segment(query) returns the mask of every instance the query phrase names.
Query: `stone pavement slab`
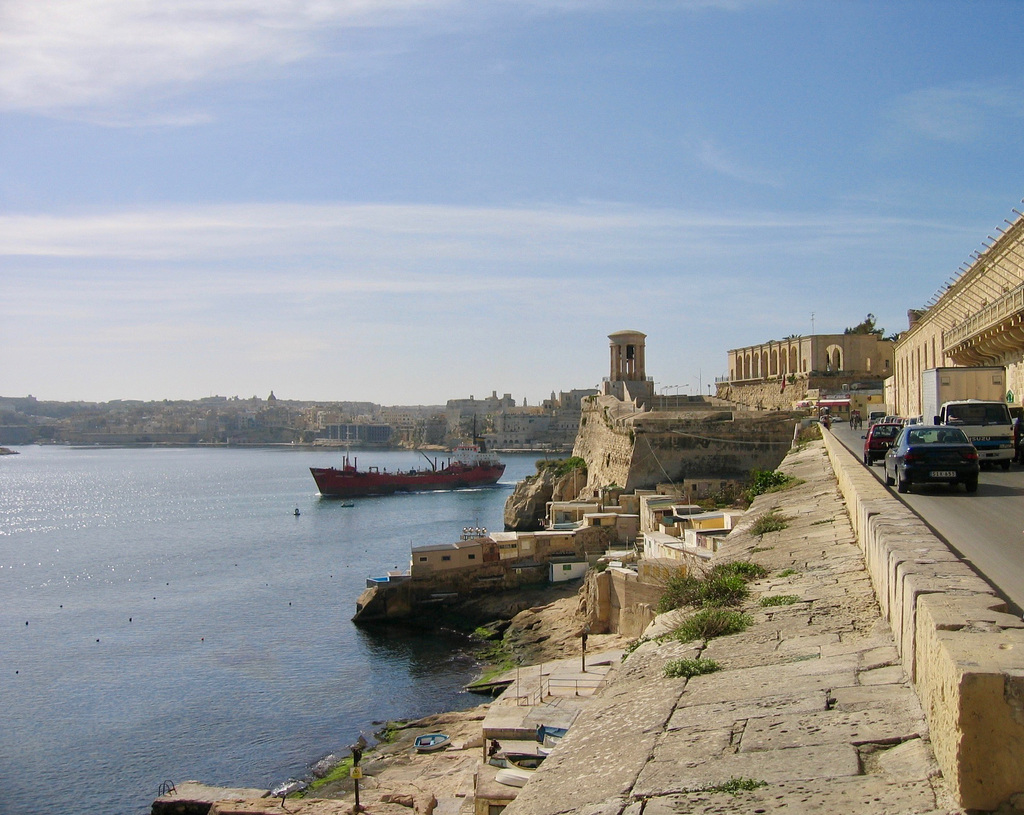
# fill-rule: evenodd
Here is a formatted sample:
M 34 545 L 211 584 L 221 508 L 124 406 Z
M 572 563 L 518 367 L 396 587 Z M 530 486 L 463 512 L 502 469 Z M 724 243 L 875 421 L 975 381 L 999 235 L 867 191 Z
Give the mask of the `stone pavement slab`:
M 770 571 L 767 577 L 751 584 L 752 594 L 743 609 L 754 623 L 741 634 L 690 643 L 658 638 L 635 649 L 610 678 L 610 684 L 577 719 L 568 735 L 505 811 L 505 815 L 668 815 L 672 813 L 845 813 L 899 815 L 957 811 L 936 766 L 921 705 L 900 663 L 893 635 L 884 621 L 824 448 L 819 442 L 789 456 L 781 468 L 804 483 L 759 498 L 722 545 L 715 560 L 750 560 Z M 665 679 L 664 665 L 684 653 L 716 661 L 720 671 L 687 679 Z M 775 508 L 790 520 L 786 529 L 758 536 L 748 532 L 756 517 Z M 659 616 L 644 635 L 653 639 L 668 635 L 691 611 L 680 610 Z M 795 595 L 792 606 L 760 606 L 761 596 Z M 736 779 L 746 779 L 754 788 L 727 791 Z
M 754 813 L 766 815 L 833 815 L 837 813 L 861 815 L 927 815 L 947 811 L 934 809 L 934 793 L 929 781 L 923 780 L 907 784 L 890 783 L 877 779 L 846 778 L 823 781 L 781 781 L 758 789 L 731 794 L 726 792 L 698 792 L 660 796 L 646 800 L 642 815 L 750 815 Z

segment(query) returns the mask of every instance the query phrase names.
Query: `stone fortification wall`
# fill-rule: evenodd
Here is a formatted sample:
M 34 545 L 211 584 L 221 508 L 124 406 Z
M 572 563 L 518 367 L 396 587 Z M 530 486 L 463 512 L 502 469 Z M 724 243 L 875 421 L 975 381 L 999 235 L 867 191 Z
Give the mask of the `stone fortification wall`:
M 732 479 L 746 479 L 752 470 L 774 470 L 791 447 L 794 430 L 801 417 L 797 414 L 778 412 L 719 412 L 677 417 L 670 414 L 648 414 L 634 423 L 636 441 L 630 475 L 632 489 L 641 488 L 665 481 L 680 484 L 713 477 L 726 481 Z
M 735 403 L 762 410 L 792 410 L 795 402 L 807 399 L 808 379 L 798 379 L 781 390 L 781 381 L 761 382 L 740 385 L 725 383 L 719 384 L 717 393 L 718 397 Z M 834 387 L 836 383 L 830 383 Z
M 587 494 L 598 495 L 603 487 L 614 484 L 628 491 L 653 488 L 666 482 L 678 486 L 694 480 L 746 478 L 753 469 L 771 470 L 777 466 L 790 446 L 795 425 L 802 418 L 800 414 L 777 411 L 690 410 L 678 412 L 638 412 L 611 397 L 601 397 L 586 401 L 573 455 L 586 459 L 588 470 Z
M 634 447 L 633 429 L 619 419 L 624 405 L 613 397 L 601 396 L 584 400 L 579 431 L 573 449 L 573 455 L 584 459 L 587 463 L 588 480 L 586 490 L 613 485 L 630 489 L 626 486 L 629 479 Z
M 647 582 L 630 569 L 611 567 L 602 572 L 592 570 L 588 573 L 581 591 L 581 611 L 593 634 L 617 634 L 634 638 L 640 637 L 656 615 L 656 607 L 664 591 L 664 584 L 660 582 Z
M 883 613 L 890 625 L 905 669 L 913 682 L 928 720 L 936 760 L 964 808 L 992 811 L 1024 791 L 1024 621 L 1011 613 L 993 589 L 934 535 L 916 515 L 898 501 L 830 433 L 824 433 L 826 446 Z

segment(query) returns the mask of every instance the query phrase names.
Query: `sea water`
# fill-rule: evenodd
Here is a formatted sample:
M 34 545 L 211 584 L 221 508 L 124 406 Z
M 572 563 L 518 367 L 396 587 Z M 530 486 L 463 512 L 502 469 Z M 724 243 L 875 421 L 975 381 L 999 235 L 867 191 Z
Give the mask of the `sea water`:
M 501 529 L 503 505 L 515 483 L 533 472 L 537 455 L 504 456 L 508 469 L 496 488 L 356 499 L 353 506 L 318 495 L 308 467 L 339 465 L 340 453 L 302 449 L 82 449 L 27 446 L 0 461 L 0 813 L 87 812 L 99 815 L 147 812 L 163 781 L 194 779 L 211 784 L 268 788 L 291 777 L 303 777 L 313 763 L 373 731 L 375 722 L 470 707 L 481 700 L 461 690 L 477 669 L 466 640 L 453 632 L 417 633 L 397 627 L 362 629 L 349 622 L 367 578 L 408 566 L 411 545 L 457 541 L 464 526 Z M 427 464 L 414 452 L 359 451 L 359 465 L 409 469 Z

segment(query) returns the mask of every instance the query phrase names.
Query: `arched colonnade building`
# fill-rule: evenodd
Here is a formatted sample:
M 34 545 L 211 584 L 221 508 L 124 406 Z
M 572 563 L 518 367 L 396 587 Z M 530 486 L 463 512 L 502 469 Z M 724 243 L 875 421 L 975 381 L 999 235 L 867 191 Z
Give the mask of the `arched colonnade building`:
M 745 385 L 785 378 L 808 379 L 822 377 L 871 378 L 880 380 L 891 376 L 893 368 L 893 343 L 874 335 L 852 334 L 824 334 L 822 335 L 798 336 L 730 350 L 728 354 L 729 362 L 729 385 Z

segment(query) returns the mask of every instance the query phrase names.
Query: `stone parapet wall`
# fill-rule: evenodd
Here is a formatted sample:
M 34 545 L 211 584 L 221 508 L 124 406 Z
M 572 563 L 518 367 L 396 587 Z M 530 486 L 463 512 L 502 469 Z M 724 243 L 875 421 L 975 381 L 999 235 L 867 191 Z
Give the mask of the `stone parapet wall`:
M 933 534 L 924 523 L 880 484 L 836 438 L 825 432 L 825 443 L 883 613 L 890 625 L 905 669 L 914 683 L 928 721 L 935 755 L 946 779 L 965 809 L 994 810 L 1024 791 L 1024 621 L 1009 612 L 995 590 Z
M 784 391 L 780 380 L 766 381 L 748 384 L 734 384 L 725 382 L 718 384 L 717 397 L 752 408 L 767 410 L 792 410 L 794 403 L 807 398 L 808 379 L 798 379 L 791 384 L 787 382 Z
M 803 416 L 786 412 L 717 411 L 691 417 L 673 417 L 668 414 L 651 414 L 636 419 L 634 429 L 636 441 L 628 488 L 647 488 L 669 481 L 682 486 L 687 495 L 691 493 L 691 486 L 713 477 L 719 479 L 722 487 L 734 479 L 746 483 L 752 470 L 774 470 L 791 447 L 795 427 Z

